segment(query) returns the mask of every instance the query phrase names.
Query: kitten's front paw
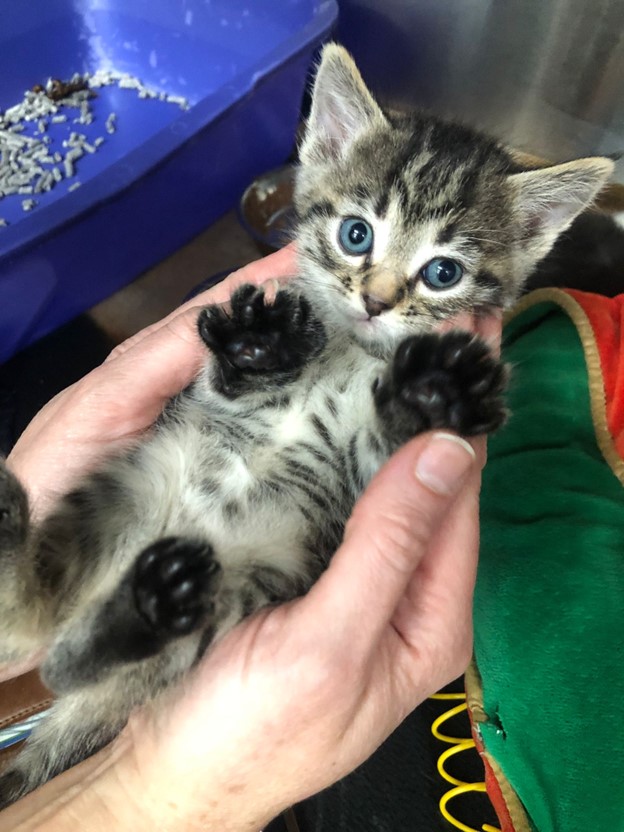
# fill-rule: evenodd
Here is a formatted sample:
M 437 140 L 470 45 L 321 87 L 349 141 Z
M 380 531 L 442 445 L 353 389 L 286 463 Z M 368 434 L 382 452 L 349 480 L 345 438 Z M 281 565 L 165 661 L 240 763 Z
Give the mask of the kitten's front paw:
M 456 331 L 441 335 L 427 334 L 412 336 L 401 343 L 395 355 L 389 378 L 381 385 L 376 394 L 378 402 L 382 407 L 393 402 L 402 409 L 411 412 L 421 430 L 447 428 L 467 436 L 489 433 L 500 427 L 505 422 L 506 414 L 503 396 L 506 380 L 506 367 L 495 358 L 484 342 L 468 333 Z
M 142 552 L 136 564 L 134 578 L 134 594 L 136 606 L 141 615 L 154 631 L 171 636 L 185 635 L 195 630 L 212 610 L 215 584 L 220 572 L 220 566 L 214 558 L 212 548 L 209 544 L 172 537 L 159 540 Z
M 232 367 L 242 371 L 270 372 L 296 370 L 324 341 L 323 329 L 313 316 L 309 302 L 303 297 L 284 290 L 278 291 L 272 303 L 267 303 L 263 288 L 251 285 L 244 285 L 235 291 L 231 299 L 231 310 L 229 314 L 219 307 L 206 307 L 200 314 L 198 323 L 200 335 L 208 347 L 219 357 Z
M 26 494 L 20 483 L 3 462 L 0 461 L 0 555 L 4 549 L 13 551 L 24 543 L 28 533 L 29 519 L 28 502 Z

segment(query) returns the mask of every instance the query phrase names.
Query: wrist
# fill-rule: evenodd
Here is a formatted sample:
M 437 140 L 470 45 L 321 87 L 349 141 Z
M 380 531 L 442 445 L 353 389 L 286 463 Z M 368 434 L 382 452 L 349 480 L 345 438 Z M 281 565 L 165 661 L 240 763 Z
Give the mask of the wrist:
M 132 797 L 131 780 L 127 779 L 122 783 L 118 775 L 125 767 L 122 762 L 128 751 L 128 743 L 121 739 L 51 781 L 0 813 L 0 832 L 73 832 L 77 829 L 87 832 L 98 832 L 102 830 L 143 830 L 135 802 Z
M 130 769 L 139 786 L 141 797 L 141 816 L 146 832 L 227 832 L 260 832 L 282 809 L 281 804 L 273 807 L 270 793 L 257 785 L 257 766 L 240 753 L 240 747 L 236 741 L 224 748 L 218 743 L 210 750 L 210 731 L 202 732 L 201 752 L 193 744 L 172 742 L 167 727 L 154 723 L 144 714 L 137 714 L 124 731 L 136 741 L 131 742 L 124 760 L 120 760 L 120 771 Z M 233 759 L 229 759 L 229 749 L 234 751 Z M 129 828 L 144 830 L 142 825 Z

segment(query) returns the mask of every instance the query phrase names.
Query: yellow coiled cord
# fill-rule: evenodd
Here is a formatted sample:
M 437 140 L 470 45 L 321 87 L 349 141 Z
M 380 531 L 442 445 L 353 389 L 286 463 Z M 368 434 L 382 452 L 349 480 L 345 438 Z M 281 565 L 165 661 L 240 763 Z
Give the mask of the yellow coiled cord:
M 451 745 L 439 756 L 437 765 L 438 771 L 443 779 L 453 787 L 441 797 L 439 804 L 440 811 L 443 816 L 453 827 L 464 832 L 501 832 L 498 828 L 485 823 L 479 831 L 464 824 L 451 815 L 447 807 L 448 803 L 456 797 L 466 793 L 486 792 L 485 782 L 469 783 L 458 780 L 446 771 L 445 764 L 449 758 L 467 750 L 475 749 L 475 741 L 471 738 L 449 736 L 440 732 L 440 726 L 453 717 L 467 710 L 466 697 L 465 693 L 439 693 L 432 696 L 432 700 L 453 701 L 462 701 L 459 705 L 453 707 L 443 713 L 432 722 L 431 731 L 434 737 L 443 743 Z

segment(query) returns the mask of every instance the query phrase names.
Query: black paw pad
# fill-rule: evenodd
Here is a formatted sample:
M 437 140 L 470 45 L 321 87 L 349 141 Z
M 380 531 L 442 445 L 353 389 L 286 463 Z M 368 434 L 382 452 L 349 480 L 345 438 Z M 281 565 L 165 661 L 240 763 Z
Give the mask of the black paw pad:
M 209 544 L 175 538 L 166 538 L 157 542 L 142 552 L 135 567 L 134 590 L 137 609 L 144 619 L 154 630 L 172 635 L 186 635 L 198 627 L 212 608 L 213 588 L 220 568 L 213 556 L 213 551 Z
M 209 348 L 218 356 L 237 369 L 264 372 L 292 369 L 300 364 L 302 356 L 307 356 L 321 335 L 318 326 L 312 317 L 310 303 L 303 297 L 284 290 L 278 291 L 272 303 L 267 303 L 263 288 L 251 285 L 244 285 L 235 291 L 231 300 L 231 312 L 226 312 L 222 307 L 207 307 L 200 313 L 198 324 L 200 336 Z
M 392 373 L 391 395 L 399 399 L 404 406 L 413 409 L 423 429 L 449 428 L 464 435 L 476 435 L 493 431 L 503 424 L 506 414 L 503 397 L 506 381 L 506 371 L 504 365 L 494 357 L 484 342 L 465 332 L 450 332 L 443 335 L 427 334 L 410 337 L 400 345 L 395 356 Z

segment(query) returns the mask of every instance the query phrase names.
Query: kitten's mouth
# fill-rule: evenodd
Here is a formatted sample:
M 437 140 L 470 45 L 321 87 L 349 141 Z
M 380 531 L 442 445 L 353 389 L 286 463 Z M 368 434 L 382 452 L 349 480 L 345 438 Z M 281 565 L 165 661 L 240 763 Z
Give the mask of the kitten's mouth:
M 364 313 L 354 313 L 352 316 L 353 321 L 356 326 L 364 329 L 374 331 L 382 326 L 382 323 L 378 317 L 372 317 Z
M 346 308 L 345 311 L 351 328 L 356 335 L 366 341 L 383 339 L 385 341 L 388 336 L 394 329 L 392 319 L 384 315 L 375 316 L 371 316 L 362 308 L 355 308 L 352 306 Z
M 378 328 L 381 323 L 378 316 L 370 316 L 362 307 L 362 309 L 351 307 L 347 307 L 346 311 L 349 318 L 353 325 L 359 326 L 363 326 L 369 329 Z
M 385 322 L 377 317 L 370 317 L 367 315 L 363 314 L 354 316 L 352 326 L 357 336 L 364 339 L 378 339 L 383 336 L 386 329 Z

